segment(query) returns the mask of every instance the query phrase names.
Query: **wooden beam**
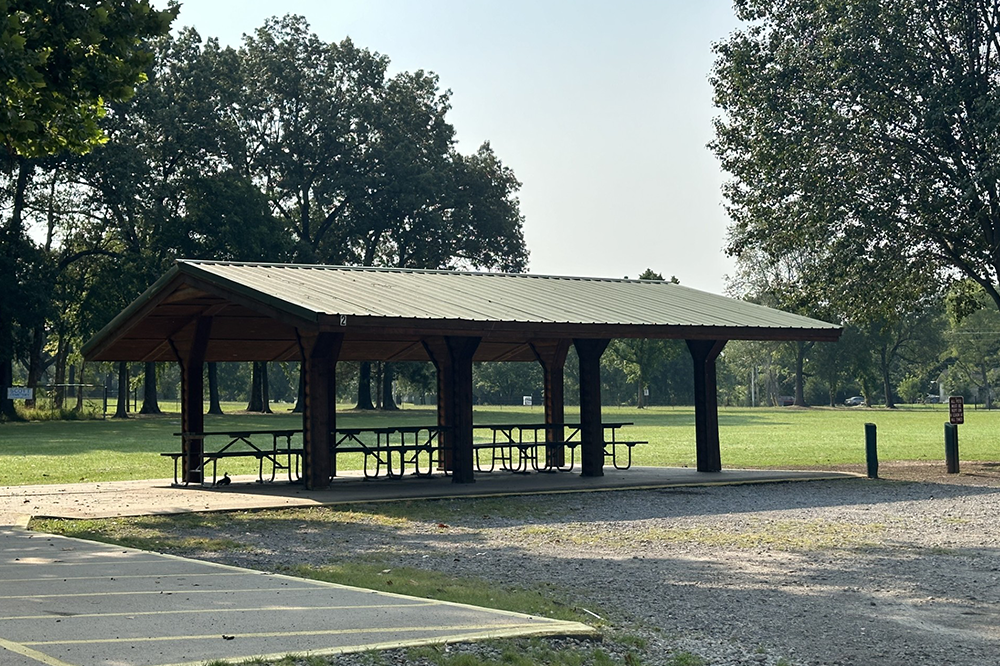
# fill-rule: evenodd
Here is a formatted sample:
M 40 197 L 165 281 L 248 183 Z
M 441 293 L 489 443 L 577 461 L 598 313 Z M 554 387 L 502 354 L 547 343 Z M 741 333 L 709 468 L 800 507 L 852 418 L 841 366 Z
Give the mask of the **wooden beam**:
M 437 395 L 437 420 L 441 433 L 439 441 L 438 469 L 448 472 L 453 471 L 452 447 L 453 437 L 450 431 L 454 420 L 453 409 L 454 405 L 453 394 L 453 385 L 450 380 L 452 372 L 451 367 L 452 363 L 446 342 L 443 337 L 432 337 L 422 341 L 422 344 L 435 367 L 436 373 Z
M 604 436 L 601 412 L 601 392 L 600 359 L 611 340 L 574 339 L 573 343 L 579 359 L 580 375 L 580 423 L 582 476 L 594 477 L 603 476 L 604 454 Z
M 726 340 L 686 340 L 694 365 L 694 383 L 697 470 L 703 472 L 721 472 L 721 456 L 718 417 L 718 404 L 715 361 L 727 342 Z
M 181 356 L 180 364 L 181 374 L 181 392 L 182 468 L 182 477 L 185 483 L 203 483 L 203 438 L 201 434 L 204 430 L 204 394 L 203 369 L 205 353 L 210 335 L 212 323 L 211 317 L 200 317 L 195 322 L 194 334 L 190 345 Z
M 303 389 L 303 477 L 308 490 L 319 490 L 327 488 L 336 472 L 336 460 L 332 450 L 336 427 L 336 364 L 344 334 L 322 333 L 301 335 L 301 354 L 304 360 Z
M 424 341 L 424 345 L 438 370 L 438 382 L 439 390 L 438 403 L 439 425 L 443 428 L 445 443 L 446 469 L 450 461 L 453 483 L 474 483 L 472 362 L 476 349 L 481 341 L 479 337 L 451 336 Z
M 560 443 L 564 441 L 565 431 L 563 426 L 565 422 L 564 411 L 564 367 L 570 344 L 568 339 L 548 341 L 533 341 L 530 346 L 543 370 L 543 375 L 545 423 L 550 426 L 546 431 L 546 462 L 549 467 L 561 467 L 565 465 L 565 446 Z

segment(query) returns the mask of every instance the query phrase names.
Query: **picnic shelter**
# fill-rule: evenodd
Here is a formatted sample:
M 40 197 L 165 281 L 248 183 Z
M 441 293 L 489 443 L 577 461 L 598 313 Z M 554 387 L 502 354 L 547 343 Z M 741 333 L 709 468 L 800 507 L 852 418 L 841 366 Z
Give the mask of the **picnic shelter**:
M 458 483 L 474 482 L 473 362 L 538 362 L 544 375 L 544 435 L 551 464 L 560 467 L 565 446 L 563 371 L 570 345 L 579 359 L 580 419 L 575 426 L 583 476 L 602 476 L 605 462 L 605 428 L 601 417 L 600 358 L 614 338 L 684 339 L 694 362 L 697 470 L 707 472 L 721 471 L 715 361 L 729 339 L 837 341 L 842 329 L 837 325 L 661 281 L 359 267 L 181 260 L 83 346 L 87 361 L 155 361 L 181 364 L 182 477 L 185 482 L 202 482 L 204 456 L 203 369 L 206 362 L 257 361 L 299 361 L 302 365 L 303 389 L 301 466 L 307 489 L 327 488 L 336 471 L 336 367 L 338 361 L 431 361 L 437 370 L 437 423 L 434 432 L 439 464 Z

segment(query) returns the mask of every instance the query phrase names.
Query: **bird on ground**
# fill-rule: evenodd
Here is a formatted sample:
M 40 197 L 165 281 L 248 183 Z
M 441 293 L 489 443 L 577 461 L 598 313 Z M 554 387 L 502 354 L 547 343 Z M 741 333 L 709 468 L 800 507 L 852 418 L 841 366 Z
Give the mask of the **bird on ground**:
M 227 472 L 225 472 L 223 477 L 216 482 L 216 486 L 226 486 L 231 484 L 231 480 Z

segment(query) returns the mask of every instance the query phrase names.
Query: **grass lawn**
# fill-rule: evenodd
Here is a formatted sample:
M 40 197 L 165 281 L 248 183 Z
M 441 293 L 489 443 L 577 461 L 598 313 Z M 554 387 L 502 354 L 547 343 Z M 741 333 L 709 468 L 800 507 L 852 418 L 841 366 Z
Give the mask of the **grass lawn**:
M 864 423 L 871 422 L 878 426 L 880 460 L 940 460 L 944 458 L 943 425 L 948 417 L 946 404 L 892 410 L 857 408 L 721 408 L 719 414 L 723 467 L 765 467 L 829 465 L 864 462 Z M 123 420 L 57 421 L 0 424 L 0 485 L 166 478 L 172 474 L 172 462 L 158 453 L 178 449 L 179 414 Z M 603 413 L 605 421 L 634 422 L 620 434 L 629 440 L 649 440 L 649 445 L 635 448 L 636 465 L 695 466 L 694 414 L 693 407 L 664 407 L 644 409 L 605 407 Z M 1000 460 L 1000 411 L 966 410 L 966 424 L 960 427 L 960 448 L 962 460 Z M 409 406 L 396 414 L 341 412 L 336 420 L 341 427 L 377 427 L 436 423 L 434 408 Z M 206 430 L 301 428 L 301 416 L 288 413 L 285 405 L 281 412 L 269 415 L 239 414 L 206 417 Z M 476 407 L 476 423 L 540 422 L 544 419 L 541 407 Z M 227 464 L 229 473 L 256 473 L 255 461 Z M 342 469 L 360 466 L 360 460 L 338 459 Z M 576 409 L 567 408 L 567 420 L 577 419 Z

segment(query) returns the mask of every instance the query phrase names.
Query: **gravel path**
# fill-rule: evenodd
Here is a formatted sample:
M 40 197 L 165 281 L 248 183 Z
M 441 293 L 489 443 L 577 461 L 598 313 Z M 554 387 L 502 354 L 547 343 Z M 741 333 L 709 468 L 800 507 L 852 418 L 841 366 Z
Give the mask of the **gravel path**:
M 206 559 L 269 570 L 297 564 L 322 564 L 344 559 L 380 562 L 387 568 L 411 566 L 484 579 L 498 585 L 549 586 L 555 594 L 580 608 L 597 609 L 607 623 L 606 649 L 620 658 L 637 636 L 646 644 L 638 651 L 644 664 L 666 664 L 677 651 L 690 651 L 717 665 L 920 665 L 987 666 L 1000 664 L 1000 471 L 991 465 L 968 466 L 960 477 L 944 476 L 935 468 L 914 466 L 893 475 L 910 481 L 837 481 L 425 502 L 420 504 L 416 520 L 386 519 L 371 510 L 298 509 L 295 520 L 268 521 L 261 532 L 211 533 L 247 544 L 248 550 L 201 554 Z M 404 652 L 385 654 L 385 663 L 409 664 Z M 371 663 L 359 657 L 344 657 L 338 664 Z

